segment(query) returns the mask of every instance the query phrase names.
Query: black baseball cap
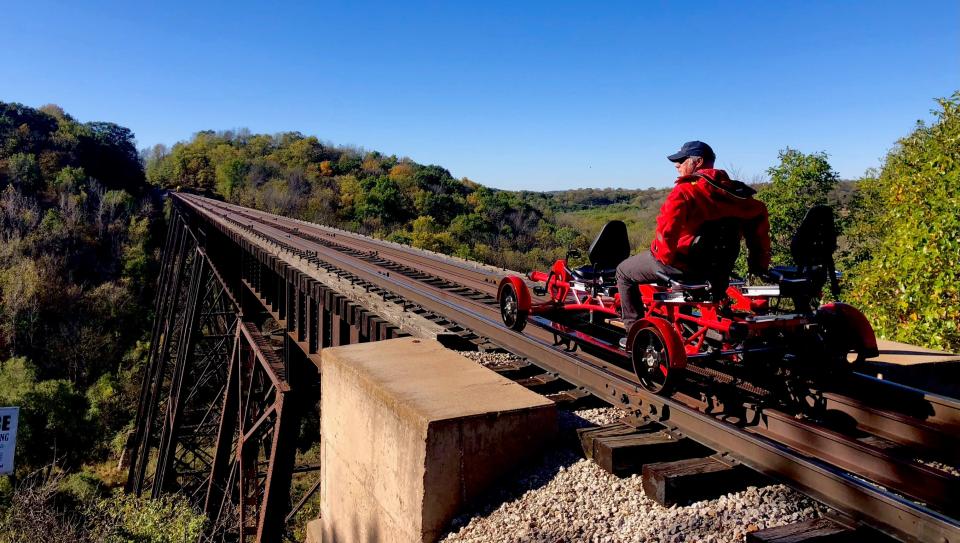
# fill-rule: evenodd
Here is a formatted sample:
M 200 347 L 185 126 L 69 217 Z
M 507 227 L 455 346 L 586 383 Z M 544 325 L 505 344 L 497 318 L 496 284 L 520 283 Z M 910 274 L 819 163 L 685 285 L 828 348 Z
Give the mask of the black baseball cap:
M 683 144 L 679 151 L 667 157 L 672 162 L 683 162 L 687 157 L 694 156 L 702 157 L 706 160 L 713 160 L 717 157 L 709 145 L 701 141 L 691 141 Z

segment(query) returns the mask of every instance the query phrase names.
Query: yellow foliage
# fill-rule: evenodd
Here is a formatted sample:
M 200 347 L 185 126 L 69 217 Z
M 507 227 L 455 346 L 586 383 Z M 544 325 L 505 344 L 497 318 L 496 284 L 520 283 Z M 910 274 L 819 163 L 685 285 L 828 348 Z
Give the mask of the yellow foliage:
M 390 178 L 398 182 L 412 178 L 416 170 L 412 164 L 408 163 L 399 163 L 391 168 L 389 175 Z
M 373 156 L 369 156 L 364 159 L 361 165 L 362 170 L 367 173 L 376 173 L 380 172 L 381 167 L 381 163 L 379 159 Z
M 344 208 L 352 208 L 358 201 L 363 192 L 363 190 L 357 178 L 351 175 L 340 178 L 340 205 Z
M 334 172 L 332 164 L 330 160 L 325 160 L 319 163 L 320 175 L 327 177 L 332 176 Z

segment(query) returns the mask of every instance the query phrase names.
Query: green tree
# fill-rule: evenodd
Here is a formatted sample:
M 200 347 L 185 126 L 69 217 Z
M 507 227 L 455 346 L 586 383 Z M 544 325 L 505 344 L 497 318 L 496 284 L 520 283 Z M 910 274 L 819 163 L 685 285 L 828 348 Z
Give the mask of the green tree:
M 54 182 L 54 186 L 60 191 L 68 194 L 77 192 L 86 183 L 87 177 L 85 171 L 80 167 L 76 167 L 66 166 L 59 171 L 55 177 Z
M 202 145 L 183 145 L 179 144 L 174 146 L 170 159 L 173 163 L 171 182 L 184 187 L 193 187 L 206 191 L 211 191 L 215 188 L 216 176 L 215 167 Z
M 18 430 L 18 463 L 23 469 L 36 468 L 61 459 L 68 465 L 75 465 L 85 456 L 85 449 L 91 436 L 85 429 L 86 398 L 76 392 L 71 382 L 60 380 L 37 381 L 37 369 L 24 357 L 16 357 L 0 363 L 0 404 L 20 406 L 20 422 Z
M 37 265 L 32 259 L 20 257 L 13 261 L 8 269 L 0 268 L 0 344 L 7 343 L 15 348 L 33 333 L 40 310 L 38 297 L 42 289 L 42 283 Z
M 35 154 L 29 153 L 16 153 L 9 157 L 7 164 L 9 178 L 14 187 L 24 192 L 32 192 L 40 184 L 41 180 L 40 171 Z
M 409 206 L 405 203 L 405 198 L 396 181 L 386 177 L 377 177 L 375 182 L 367 191 L 366 197 L 356 211 L 362 217 L 377 217 L 381 219 L 384 225 L 388 225 L 403 222 L 409 217 Z
M 174 165 L 173 161 L 168 159 L 170 155 L 170 151 L 164 144 L 157 144 L 152 147 L 144 150 L 143 155 L 145 166 L 145 173 L 147 181 L 153 185 L 164 187 L 175 185 L 175 178 Z
M 940 99 L 935 122 L 929 126 L 920 122 L 911 134 L 900 140 L 887 156 L 881 173 L 860 180 L 864 201 L 855 229 L 863 237 L 857 243 L 873 247 L 858 247 L 860 263 L 854 269 L 850 296 L 867 314 L 876 330 L 886 337 L 935 348 L 960 350 L 960 201 L 960 91 L 946 99 Z
M 88 473 L 68 475 L 56 466 L 48 466 L 29 475 L 13 489 L 8 507 L 0 509 L 0 543 L 177 543 L 200 540 L 206 521 L 203 515 L 194 512 L 185 498 L 175 495 L 168 495 L 156 500 L 119 493 L 107 495 L 95 477 Z
M 462 243 L 475 243 L 479 241 L 487 239 L 492 231 L 492 227 L 483 216 L 472 212 L 471 214 L 459 215 L 452 220 L 448 229 L 449 233 L 458 241 Z
M 770 218 L 771 247 L 773 264 L 788 264 L 792 262 L 790 254 L 790 241 L 798 226 L 809 209 L 816 205 L 827 204 L 829 195 L 839 182 L 839 175 L 830 167 L 827 154 L 823 152 L 808 154 L 788 148 L 779 152 L 780 164 L 766 170 L 771 182 L 759 190 L 757 197 L 767 205 Z
M 412 245 L 415 247 L 428 250 L 447 253 L 451 252 L 455 245 L 449 233 L 443 231 L 432 216 L 421 216 L 412 221 Z
M 130 129 L 108 122 L 85 123 L 89 136 L 80 139 L 80 156 L 81 164 L 89 175 L 111 189 L 121 189 L 138 195 L 144 187 L 144 173 L 139 154 L 136 149 L 134 135 Z
M 217 192 L 229 199 L 235 189 L 243 184 L 247 171 L 247 164 L 241 159 L 230 159 L 225 162 L 218 164 L 215 169 L 216 173 L 216 184 Z

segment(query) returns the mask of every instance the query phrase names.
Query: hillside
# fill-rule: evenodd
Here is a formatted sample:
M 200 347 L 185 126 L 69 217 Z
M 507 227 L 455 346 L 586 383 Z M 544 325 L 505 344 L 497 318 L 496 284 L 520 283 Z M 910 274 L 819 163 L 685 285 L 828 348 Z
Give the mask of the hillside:
M 20 406 L 15 474 L 0 477 L 0 541 L 72 541 L 171 540 L 172 534 L 199 533 L 204 521 L 176 498 L 157 501 L 110 493 L 126 475 L 116 462 L 135 417 L 139 381 L 146 350 L 146 333 L 152 323 L 152 300 L 164 221 L 144 175 L 131 130 L 108 122 L 79 122 L 55 105 L 34 109 L 20 104 L 0 102 L 0 406 Z
M 618 218 L 628 224 L 634 251 L 649 246 L 657 212 L 669 189 L 580 189 L 547 192 L 507 191 L 488 188 L 466 179 L 456 179 L 441 166 L 418 164 L 412 160 L 349 147 L 336 146 L 299 133 L 257 134 L 242 131 L 204 131 L 170 148 L 156 146 L 144 153 L 148 182 L 159 187 L 188 189 L 225 198 L 234 203 L 312 221 L 518 270 L 545 266 L 574 248 L 584 252 L 605 221 Z
M 38 110 L 18 104 L 0 103 L 0 346 L 0 404 L 23 406 L 19 462 L 36 468 L 54 460 L 70 465 L 105 457 L 112 440 L 130 420 L 127 384 L 122 374 L 132 370 L 137 354 L 137 343 L 149 326 L 157 248 L 157 217 L 130 130 L 107 122 L 80 123 L 55 106 L 46 106 Z

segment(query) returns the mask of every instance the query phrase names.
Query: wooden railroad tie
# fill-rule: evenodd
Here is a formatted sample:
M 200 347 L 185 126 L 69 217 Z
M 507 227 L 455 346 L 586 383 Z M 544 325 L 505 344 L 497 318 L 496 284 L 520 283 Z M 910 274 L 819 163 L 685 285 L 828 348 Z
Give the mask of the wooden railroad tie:
M 545 396 L 558 404 L 562 404 L 567 406 L 571 406 L 579 402 L 583 403 L 593 398 L 591 394 L 585 390 L 580 388 L 572 388 L 547 394 Z
M 857 525 L 849 519 L 840 518 L 824 518 L 812 519 L 778 527 L 770 528 L 748 533 L 746 539 L 746 543 L 893 543 L 895 540 L 865 526 Z
M 620 476 L 642 473 L 642 485 L 647 496 L 664 506 L 685 505 L 742 490 L 749 486 L 762 486 L 771 483 L 767 478 L 742 465 L 715 455 L 714 451 L 687 438 L 675 438 L 658 424 L 652 423 L 637 427 L 621 422 L 603 426 L 577 429 L 584 454 L 609 473 Z
M 721 495 L 742 490 L 749 486 L 762 486 L 771 483 L 766 478 L 745 466 L 731 463 L 715 456 L 701 458 L 691 458 L 673 461 L 649 464 L 642 467 L 642 485 L 647 496 L 664 506 L 678 505 L 682 506 L 703 500 L 716 498 Z
M 662 429 L 660 425 L 654 423 L 638 427 L 620 422 L 598 427 L 582 428 L 577 430 L 584 453 L 604 470 L 615 475 L 622 476 L 640 472 L 644 465 L 683 458 L 703 456 L 713 453 L 712 451 L 693 441 L 686 438 L 677 439 Z

